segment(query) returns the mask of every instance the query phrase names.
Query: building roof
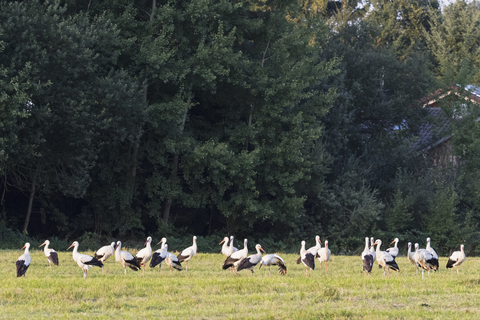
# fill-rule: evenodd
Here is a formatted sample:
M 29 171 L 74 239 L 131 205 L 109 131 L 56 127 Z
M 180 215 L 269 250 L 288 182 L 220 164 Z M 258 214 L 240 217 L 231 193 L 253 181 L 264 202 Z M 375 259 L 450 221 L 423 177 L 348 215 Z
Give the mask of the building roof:
M 412 150 L 417 151 L 426 151 L 438 145 L 451 138 L 451 134 L 450 130 L 451 128 L 452 118 L 446 115 L 444 111 L 439 107 L 429 107 L 426 121 L 420 128 L 418 137 L 415 140 L 411 145 Z

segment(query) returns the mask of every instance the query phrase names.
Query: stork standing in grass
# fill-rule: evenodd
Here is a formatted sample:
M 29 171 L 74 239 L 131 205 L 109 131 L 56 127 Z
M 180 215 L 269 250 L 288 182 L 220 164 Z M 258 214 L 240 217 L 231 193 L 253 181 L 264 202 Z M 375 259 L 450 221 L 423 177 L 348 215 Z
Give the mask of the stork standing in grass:
M 451 256 L 450 256 L 446 266 L 447 270 L 448 268 L 452 268 L 452 273 L 455 266 L 456 268 L 457 266 L 457 274 L 459 273 L 458 269 L 461 264 L 465 261 L 464 245 L 462 244 L 460 247 L 460 251 L 457 251 L 453 252 Z
M 317 254 L 318 261 L 320 262 L 321 270 L 323 262 L 325 262 L 326 266 L 326 273 L 327 275 L 328 267 L 328 262 L 330 259 L 331 252 L 330 251 L 328 248 L 328 240 L 325 240 L 324 244 L 325 246 L 318 251 Z
M 428 236 L 427 240 L 427 244 L 425 250 L 429 251 L 432 255 L 434 260 L 434 268 L 433 268 L 435 271 L 439 269 L 439 261 L 438 263 L 439 258 L 437 254 L 433 248 L 431 246 L 431 240 Z
M 196 242 L 197 238 L 195 235 L 193 238 L 193 245 L 185 249 L 177 256 L 179 263 L 183 262 L 184 260 L 186 263 L 186 271 L 188 271 L 188 262 L 197 252 L 197 246 Z
M 248 249 L 247 245 L 248 241 L 247 239 L 244 239 L 244 248 L 233 253 L 229 256 L 227 258 L 224 262 L 223 267 L 222 265 L 223 270 L 230 268 L 231 272 L 236 272 L 235 268 L 236 268 L 242 259 L 247 257 L 248 255 Z
M 428 270 L 428 275 L 430 278 L 430 270 L 434 268 L 436 262 L 435 261 L 432 254 L 427 250 L 425 249 L 419 249 L 419 247 L 418 243 L 415 243 L 415 248 L 414 259 L 417 265 L 421 267 L 422 269 L 422 280 L 424 276 L 424 270 Z
M 83 271 L 84 275 L 83 278 L 85 279 L 87 276 L 88 269 L 94 266 L 97 266 L 101 268 L 103 267 L 103 263 L 94 257 L 90 256 L 91 255 L 82 254 L 78 252 L 79 243 L 75 240 L 70 247 L 67 250 L 73 247 L 74 247 L 72 254 L 73 259 Z
M 372 254 L 373 259 L 375 262 L 376 258 L 376 251 L 374 245 L 375 241 L 373 237 L 371 237 L 370 240 L 370 250 Z
M 161 240 L 157 245 L 161 243 L 162 243 L 161 248 L 157 250 L 153 253 L 152 258 L 150 262 L 150 267 L 153 268 L 158 265 L 159 265 L 159 272 L 161 268 L 161 264 L 166 258 L 167 254 L 166 243 L 167 239 L 165 237 L 161 239 Z
M 117 241 L 117 244 L 115 252 L 115 258 L 117 262 L 121 263 L 124 268 L 124 273 L 126 277 L 126 268 L 127 266 L 133 270 L 136 271 L 140 270 L 141 267 L 138 262 L 131 253 L 130 253 L 126 251 L 121 251 L 121 245 L 122 247 L 121 241 Z
M 218 244 L 223 244 L 221 251 L 222 254 L 227 256 L 227 257 L 231 255 L 234 251 L 235 252 L 239 250 L 233 246 L 233 236 L 230 236 L 230 238 L 226 237 L 224 237 L 224 239 Z M 228 245 L 229 239 L 230 241 L 230 245 Z
M 411 242 L 408 242 L 408 245 L 407 256 L 409 260 L 412 264 L 416 266 L 416 274 L 418 274 L 418 270 L 419 266 L 416 262 L 414 257 L 414 253 L 411 252 L 411 248 L 412 244 Z
M 315 241 L 316 245 L 306 250 L 313 255 L 313 256 L 318 258 L 319 257 L 318 253 L 321 248 L 321 243 L 320 238 L 318 235 L 315 237 Z M 300 256 L 297 260 L 297 264 L 300 264 L 301 262 L 301 258 Z
M 261 261 L 262 257 L 261 251 L 265 252 L 266 253 L 263 249 L 260 244 L 256 244 L 255 248 L 257 252 L 256 254 L 248 256 L 248 257 L 242 259 L 238 265 L 237 270 L 238 272 L 244 269 L 249 269 L 253 275 L 254 271 L 253 270 L 256 265 Z
M 108 246 L 104 246 L 99 249 L 94 253 L 94 257 L 99 260 L 103 263 L 111 256 L 114 254 L 115 250 L 115 242 L 113 242 Z M 104 271 L 104 267 L 102 267 L 102 274 Z
M 152 251 L 151 244 L 152 238 L 149 236 L 146 241 L 145 244 L 146 247 L 142 249 L 137 253 L 135 257 L 140 266 L 142 266 L 143 270 L 143 278 L 145 274 L 145 267 L 148 262 L 151 258 L 152 256 Z
M 31 258 L 29 250 L 31 244 L 27 242 L 21 249 L 25 249 L 24 253 L 17 259 L 16 263 L 16 267 L 17 277 L 25 276 L 25 274 L 30 265 L 31 261 Z
M 365 239 L 365 246 L 364 250 L 361 255 L 363 264 L 363 270 L 365 273 L 366 274 L 371 274 L 374 260 L 370 250 L 369 243 L 369 239 L 367 236 Z
M 51 265 L 52 263 L 57 266 L 59 265 L 58 255 L 56 251 L 53 249 L 49 248 L 50 241 L 48 240 L 44 240 L 46 241 L 39 246 L 40 247 L 44 245 L 45 245 L 44 249 L 44 253 L 47 258 L 47 260 L 49 261 L 50 271 L 51 269 Z
M 181 272 L 182 268 L 181 264 L 176 256 L 172 253 L 167 251 L 168 249 L 168 245 L 166 243 L 165 245 L 165 249 L 167 252 L 166 254 L 165 263 L 169 266 L 170 272 L 172 267 L 177 270 Z
M 309 252 L 305 249 L 305 241 L 302 241 L 301 244 L 300 254 L 301 256 L 301 262 L 305 265 L 306 269 L 306 276 L 310 276 L 311 270 L 313 270 L 315 269 L 315 265 L 314 256 Z M 310 267 L 310 270 L 307 274 L 307 272 Z M 297 263 L 298 265 L 298 260 Z
M 385 251 L 389 252 L 395 259 L 398 256 L 399 252 L 399 250 L 397 246 L 400 239 L 396 238 L 389 244 L 393 244 L 394 242 L 394 247 L 389 248 Z
M 274 254 L 269 254 L 264 256 L 263 256 L 261 262 L 260 260 L 260 264 L 259 269 L 264 265 L 268 266 L 269 274 L 270 275 L 271 275 L 270 266 L 274 265 L 279 267 L 278 270 L 281 275 L 285 275 L 287 271 L 287 268 L 284 259 L 279 256 L 280 255 Z
M 380 250 L 382 242 L 380 239 L 377 239 L 373 245 L 377 244 L 376 251 L 376 259 L 379 264 L 380 267 L 383 267 L 384 271 L 384 278 L 385 276 L 385 269 L 388 269 L 388 273 L 390 276 L 390 269 L 391 269 L 395 271 L 400 271 L 398 266 L 395 260 L 391 254 L 385 251 Z

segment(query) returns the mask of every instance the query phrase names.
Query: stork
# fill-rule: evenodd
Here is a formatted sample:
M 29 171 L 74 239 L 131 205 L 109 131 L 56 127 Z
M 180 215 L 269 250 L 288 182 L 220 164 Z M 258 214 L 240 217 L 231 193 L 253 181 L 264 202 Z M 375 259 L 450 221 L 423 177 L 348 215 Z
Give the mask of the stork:
M 382 242 L 380 239 L 377 239 L 373 245 L 377 244 L 376 251 L 376 259 L 380 266 L 383 267 L 384 271 L 384 278 L 385 276 L 385 270 L 387 267 L 388 271 L 388 274 L 390 274 L 390 269 L 394 270 L 395 271 L 400 271 L 398 266 L 395 260 L 391 254 L 385 251 L 380 250 Z
M 169 267 L 170 268 L 170 272 L 172 267 L 177 270 L 180 271 L 182 270 L 182 267 L 180 262 L 177 257 L 173 253 L 169 252 L 166 253 L 166 257 L 165 262 Z M 166 243 L 165 245 L 165 249 L 166 251 L 168 250 L 168 246 Z
M 229 256 L 234 252 L 238 251 L 238 249 L 233 246 L 233 236 L 230 236 L 230 238 L 226 237 L 224 237 L 224 239 L 218 244 L 223 244 L 221 252 L 224 255 Z M 230 245 L 228 245 L 228 241 L 230 240 Z
M 103 263 L 111 256 L 114 254 L 115 250 L 115 242 L 112 242 L 110 245 L 106 246 L 104 246 L 99 249 L 94 253 L 94 257 Z M 102 273 L 104 272 L 104 268 L 102 266 Z
M 260 260 L 260 264 L 259 269 L 264 265 L 268 266 L 269 272 L 270 276 L 271 275 L 270 266 L 274 265 L 279 267 L 278 270 L 281 275 L 285 275 L 287 271 L 287 268 L 284 259 L 279 256 L 280 255 L 274 254 L 269 254 L 264 256 L 263 256 L 261 262 Z
M 327 275 L 328 267 L 328 262 L 330 259 L 331 252 L 328 248 L 328 240 L 325 240 L 324 244 L 326 245 L 318 251 L 317 254 L 318 261 L 320 262 L 321 270 L 323 262 L 327 263 L 326 264 L 326 273 Z
M 136 254 L 135 258 L 139 264 L 139 265 L 143 267 L 143 276 L 142 274 L 143 278 L 145 274 L 145 266 L 152 256 L 152 251 L 151 244 L 152 238 L 149 236 L 146 241 L 145 244 L 146 247 L 142 249 Z
M 58 255 L 56 251 L 55 250 L 48 247 L 50 243 L 49 240 L 44 240 L 46 241 L 39 246 L 40 247 L 44 245 L 45 245 L 44 249 L 44 253 L 47 258 L 49 262 L 50 269 L 51 271 L 51 265 L 52 263 L 57 266 L 59 265 Z
M 225 260 L 223 266 L 222 265 L 223 270 L 230 268 L 233 273 L 234 268 L 238 266 L 238 265 L 242 259 L 247 257 L 248 253 L 247 243 L 247 239 L 244 239 L 244 248 L 233 253 Z
M 302 241 L 301 244 L 300 254 L 301 256 L 301 262 L 305 265 L 306 269 L 306 276 L 310 276 L 311 270 L 314 270 L 315 268 L 315 263 L 313 254 L 312 254 L 306 250 L 305 249 L 305 241 Z M 310 268 L 310 270 L 307 275 L 308 268 Z M 298 260 L 297 263 L 298 265 Z
M 374 247 L 374 242 L 375 242 L 373 237 L 370 237 L 370 244 L 371 242 L 370 246 L 371 245 L 370 249 L 374 262 L 376 259 L 376 251 Z
M 389 248 L 385 251 L 389 252 L 395 259 L 398 256 L 399 250 L 397 246 L 399 240 L 400 239 L 396 238 L 389 244 L 393 244 L 394 242 L 394 247 Z
M 414 259 L 417 265 L 421 267 L 422 269 L 422 280 L 424 276 L 424 270 L 428 270 L 428 275 L 430 278 L 430 270 L 434 268 L 436 262 L 435 261 L 432 254 L 427 250 L 425 249 L 419 249 L 419 247 L 418 243 L 415 243 L 415 248 Z
M 74 241 L 71 246 L 67 248 L 67 250 L 73 247 L 74 247 L 72 254 L 73 259 L 83 271 L 84 275 L 83 278 L 85 279 L 87 275 L 88 269 L 94 266 L 97 266 L 101 268 L 103 267 L 103 263 L 97 259 L 89 255 L 78 253 L 78 249 L 79 243 L 76 241 Z
M 25 274 L 31 262 L 31 258 L 29 250 L 31 244 L 27 242 L 21 249 L 25 249 L 24 254 L 23 254 L 17 259 L 16 264 L 17 277 L 25 276 Z
M 193 245 L 183 250 L 177 257 L 179 263 L 183 262 L 184 260 L 186 263 L 186 271 L 188 271 L 188 262 L 197 252 L 197 246 L 196 241 L 197 237 L 195 235 L 193 238 Z
M 165 259 L 167 255 L 166 244 L 167 239 L 165 237 L 161 239 L 161 240 L 157 245 L 161 243 L 162 243 L 161 248 L 157 250 L 153 253 L 152 258 L 150 262 L 150 267 L 153 268 L 158 265 L 159 265 L 159 272 L 161 268 L 161 264 Z
M 434 265 L 434 271 L 438 270 L 439 268 L 439 261 L 438 263 L 439 258 L 437 254 L 433 248 L 431 248 L 431 244 L 430 243 L 431 240 L 428 236 L 427 240 L 427 244 L 425 250 L 429 251 L 432 255 L 434 260 L 433 259 Z
M 453 252 L 451 256 L 450 256 L 446 266 L 447 270 L 448 268 L 452 268 L 452 273 L 454 267 L 457 267 L 457 274 L 459 273 L 458 269 L 459 267 L 465 260 L 464 246 L 463 243 L 460 247 L 460 251 L 457 251 Z
M 261 261 L 262 257 L 261 251 L 265 252 L 266 253 L 260 244 L 256 244 L 255 248 L 257 252 L 256 254 L 248 256 L 248 257 L 242 259 L 238 265 L 237 269 L 237 273 L 238 272 L 244 269 L 249 269 L 253 275 L 254 271 L 253 270 L 256 265 Z
M 418 274 L 418 270 L 419 266 L 416 262 L 414 257 L 414 253 L 411 252 L 411 248 L 412 244 L 411 242 L 408 242 L 408 245 L 407 256 L 409 260 L 412 264 L 416 266 L 416 274 Z
M 321 244 L 320 237 L 317 235 L 315 238 L 316 245 L 306 250 L 313 255 L 315 257 L 319 257 L 317 254 L 318 252 L 321 248 Z M 297 264 L 300 264 L 301 262 L 301 258 L 300 256 L 297 260 Z
M 124 273 L 126 277 L 126 268 L 127 266 L 133 270 L 138 271 L 141 267 L 138 262 L 131 253 L 130 253 L 126 251 L 121 251 L 121 241 L 117 241 L 117 244 L 115 252 L 115 260 L 120 263 L 121 263 L 124 268 Z
M 367 236 L 365 239 L 365 247 L 361 255 L 363 264 L 363 270 L 365 273 L 366 274 L 371 274 L 374 260 L 369 247 L 369 239 Z

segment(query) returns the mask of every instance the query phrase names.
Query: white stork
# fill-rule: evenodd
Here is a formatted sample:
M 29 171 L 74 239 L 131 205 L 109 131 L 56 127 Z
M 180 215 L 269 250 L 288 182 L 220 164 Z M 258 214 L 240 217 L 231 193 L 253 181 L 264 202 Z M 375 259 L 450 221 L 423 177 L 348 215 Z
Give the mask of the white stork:
M 389 244 L 393 244 L 394 242 L 394 247 L 389 248 L 385 251 L 389 252 L 395 259 L 398 256 L 399 250 L 397 246 L 399 240 L 400 239 L 396 238 Z
M 224 239 L 218 244 L 223 244 L 221 252 L 224 255 L 229 256 L 234 252 L 238 251 L 238 249 L 233 246 L 233 236 L 230 236 L 230 238 L 226 237 L 224 237 Z M 228 245 L 228 241 L 230 240 L 230 245 Z
M 363 264 L 363 271 L 367 274 L 371 274 L 374 260 L 369 247 L 369 239 L 367 236 L 365 239 L 365 246 L 364 250 L 361 255 Z
M 313 255 L 315 257 L 319 257 L 318 254 L 318 252 L 321 248 L 321 244 L 320 237 L 317 235 L 315 238 L 316 245 L 306 250 Z M 297 264 L 300 264 L 301 262 L 301 258 L 300 256 L 297 260 Z
M 44 240 L 46 241 L 39 246 L 40 247 L 44 245 L 45 245 L 44 249 L 44 253 L 47 258 L 49 262 L 50 269 L 51 271 L 51 265 L 52 263 L 57 266 L 59 265 L 58 255 L 56 251 L 55 250 L 48 247 L 50 243 L 49 240 Z
M 318 261 L 320 262 L 321 270 L 322 268 L 322 263 L 325 262 L 326 264 L 326 273 L 327 275 L 328 267 L 328 262 L 330 259 L 331 252 L 328 248 L 328 240 L 325 240 L 324 244 L 326 245 L 318 251 L 317 254 Z
M 394 270 L 395 271 L 400 271 L 398 266 L 395 260 L 391 254 L 385 251 L 380 250 L 382 242 L 380 239 L 377 239 L 373 245 L 377 244 L 376 251 L 376 259 L 380 266 L 383 267 L 384 271 L 384 278 L 385 276 L 385 269 L 388 268 L 388 272 L 390 275 L 390 269 Z
M 460 247 L 460 251 L 457 251 L 453 252 L 451 256 L 450 256 L 446 266 L 447 270 L 449 268 L 452 268 L 452 273 L 454 267 L 457 267 L 457 274 L 459 273 L 458 268 L 465 260 L 464 246 L 463 243 Z
M 236 268 L 242 259 L 247 257 L 248 255 L 248 251 L 247 244 L 248 240 L 244 238 L 244 248 L 233 253 L 229 256 L 227 258 L 224 262 L 223 267 L 222 265 L 223 270 L 225 270 L 229 268 L 231 268 L 232 273 L 235 266 Z
M 438 263 L 439 258 L 437 254 L 433 248 L 431 248 L 431 244 L 430 243 L 431 240 L 428 236 L 427 240 L 427 244 L 425 250 L 429 251 L 432 255 L 434 260 L 434 268 L 433 268 L 435 271 L 439 269 L 439 261 Z
M 182 270 L 182 267 L 180 262 L 177 257 L 173 253 L 169 252 L 166 253 L 166 257 L 165 262 L 169 267 L 170 268 L 170 272 L 172 267 L 177 270 L 180 271 Z M 165 245 L 165 249 L 166 251 L 168 250 L 168 246 L 166 243 Z
M 146 247 L 142 249 L 136 254 L 135 258 L 139 264 L 139 265 L 143 267 L 143 275 L 142 275 L 144 278 L 145 271 L 145 267 L 149 260 L 151 259 L 152 255 L 152 251 L 151 244 L 152 238 L 149 236 L 146 241 L 145 244 Z
M 254 271 L 253 270 L 256 265 L 261 261 L 262 257 L 261 251 L 265 252 L 266 253 L 263 249 L 260 244 L 256 244 L 255 248 L 257 252 L 256 254 L 248 256 L 248 257 L 242 259 L 238 265 L 237 269 L 237 273 L 238 272 L 244 269 L 249 269 L 253 275 Z
M 161 243 L 162 243 L 161 248 L 157 250 L 153 253 L 152 258 L 150 262 L 150 267 L 153 268 L 158 265 L 159 265 L 159 272 L 161 268 L 161 263 L 165 260 L 167 255 L 167 252 L 166 247 L 165 249 L 167 239 L 165 237 L 161 239 L 161 240 L 157 245 Z
M 300 254 L 301 256 L 301 262 L 305 265 L 306 269 L 306 276 L 310 276 L 311 270 L 313 270 L 315 269 L 315 265 L 314 256 L 309 252 L 305 249 L 305 241 L 302 241 L 301 244 Z M 310 267 L 310 270 L 307 275 L 307 272 Z M 297 263 L 298 265 L 298 260 Z
M 117 241 L 117 244 L 115 252 L 115 260 L 120 263 L 121 263 L 124 268 L 124 273 L 126 277 L 126 268 L 127 266 L 133 270 L 138 271 L 141 267 L 138 262 L 131 253 L 130 253 L 126 251 L 121 251 L 121 241 Z
M 287 268 L 284 259 L 279 256 L 280 255 L 274 254 L 270 254 L 263 256 L 261 261 L 260 264 L 259 269 L 264 265 L 268 266 L 269 272 L 270 276 L 271 275 L 270 266 L 274 265 L 279 267 L 278 270 L 281 275 L 285 275 L 287 272 Z
M 89 255 L 79 253 L 78 250 L 79 243 L 76 241 L 74 241 L 71 246 L 67 248 L 67 250 L 71 248 L 72 247 L 74 247 L 72 254 L 73 259 L 83 271 L 84 275 L 83 279 L 84 278 L 85 279 L 87 275 L 88 269 L 94 266 L 97 266 L 101 268 L 103 267 L 103 263 L 97 259 Z
M 370 250 L 372 254 L 373 259 L 375 262 L 376 258 L 376 251 L 374 247 L 374 241 L 375 243 L 374 237 L 370 237 L 370 246 L 371 244 Z
M 103 263 L 111 256 L 114 254 L 115 250 L 115 242 L 112 242 L 110 245 L 106 246 L 104 246 L 99 249 L 94 253 L 94 257 L 99 260 Z M 102 273 L 104 272 L 104 268 L 102 266 Z
M 414 253 L 411 252 L 411 248 L 412 244 L 411 242 L 408 242 L 408 245 L 407 256 L 409 260 L 412 264 L 416 266 L 416 274 L 418 274 L 418 270 L 419 266 L 416 262 L 414 257 Z
M 197 252 L 197 246 L 196 242 L 197 238 L 195 235 L 193 238 L 193 245 L 183 250 L 177 257 L 179 263 L 186 261 L 186 271 L 188 271 L 188 262 Z
M 417 265 L 421 267 L 422 269 L 422 280 L 424 276 L 424 270 L 428 270 L 428 275 L 430 278 L 430 270 L 434 268 L 436 262 L 435 261 L 432 254 L 427 250 L 425 249 L 419 249 L 419 247 L 418 243 L 415 243 L 415 248 L 414 259 Z
M 29 250 L 31 244 L 27 242 L 21 249 L 25 249 L 24 254 L 23 254 L 17 259 L 16 264 L 17 277 L 25 276 L 25 274 L 31 262 L 31 258 Z

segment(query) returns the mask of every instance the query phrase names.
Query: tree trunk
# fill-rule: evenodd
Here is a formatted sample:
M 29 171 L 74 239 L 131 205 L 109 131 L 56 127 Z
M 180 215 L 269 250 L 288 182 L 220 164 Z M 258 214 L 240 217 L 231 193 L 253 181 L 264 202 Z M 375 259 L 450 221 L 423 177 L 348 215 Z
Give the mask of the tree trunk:
M 33 181 L 32 182 L 30 191 L 29 200 L 26 216 L 25 221 L 23 228 L 23 233 L 27 233 L 27 231 L 31 214 L 33 205 L 33 202 L 35 194 L 36 184 L 36 180 L 37 174 L 35 173 L 33 177 Z

